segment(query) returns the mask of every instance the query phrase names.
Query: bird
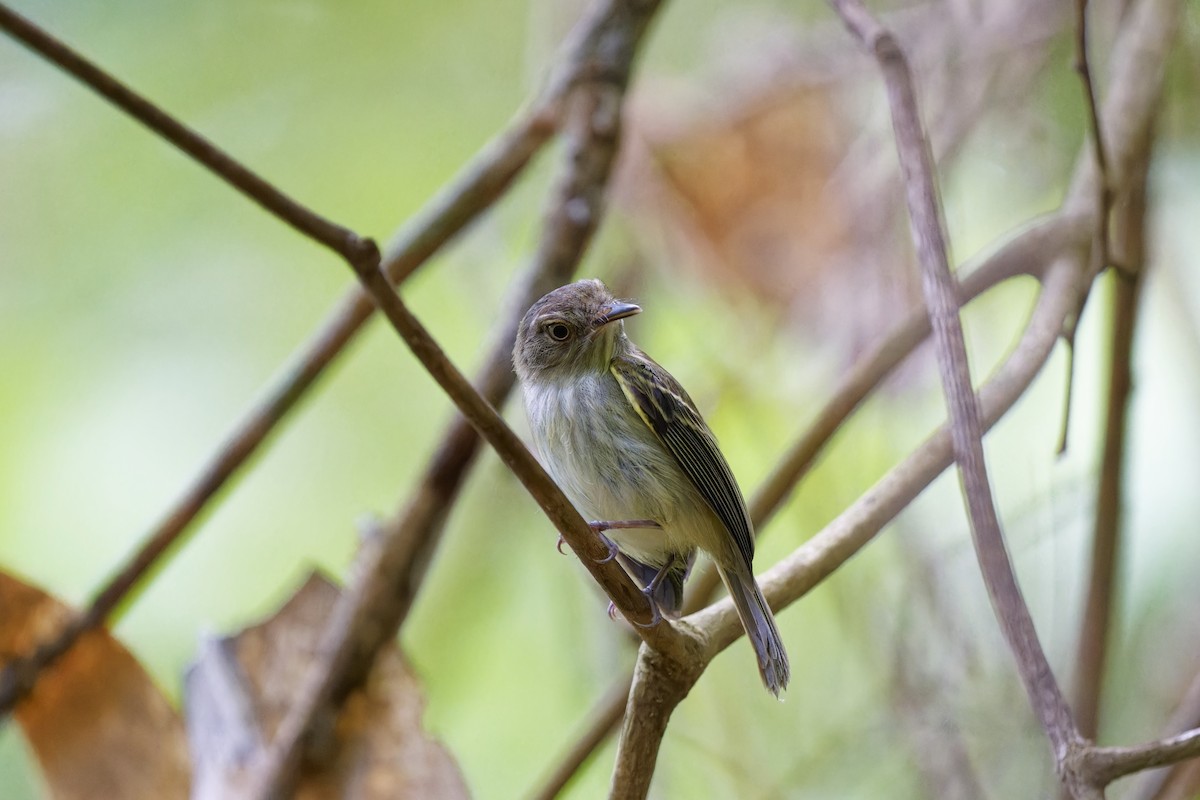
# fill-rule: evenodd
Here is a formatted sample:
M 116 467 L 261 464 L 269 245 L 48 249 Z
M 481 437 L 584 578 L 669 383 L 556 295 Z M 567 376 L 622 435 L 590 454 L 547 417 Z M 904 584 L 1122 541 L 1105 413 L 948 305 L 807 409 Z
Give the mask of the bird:
M 643 311 L 639 305 L 617 299 L 600 280 L 586 279 L 557 288 L 535 301 L 521 320 L 514 345 L 513 364 L 522 388 L 531 434 L 546 469 L 574 506 L 606 540 L 617 560 L 650 600 L 656 616 L 679 617 L 685 582 L 699 549 L 713 559 L 755 653 L 763 685 L 778 698 L 790 679 L 790 663 L 776 623 L 752 571 L 754 551 L 753 525 L 738 484 L 712 433 L 690 396 L 672 375 L 634 344 L 624 332 L 624 320 Z

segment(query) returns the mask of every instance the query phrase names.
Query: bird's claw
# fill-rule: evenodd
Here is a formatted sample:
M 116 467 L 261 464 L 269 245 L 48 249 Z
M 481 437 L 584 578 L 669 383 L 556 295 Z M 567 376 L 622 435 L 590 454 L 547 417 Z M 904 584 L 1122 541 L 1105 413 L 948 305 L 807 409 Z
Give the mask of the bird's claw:
M 643 590 L 644 593 L 650 606 L 652 616 L 650 622 L 643 624 L 633 620 L 629 621 L 637 627 L 645 629 L 653 627 L 663 620 L 663 616 L 656 600 Z M 619 613 L 614 603 L 611 600 L 608 605 L 607 612 L 610 619 L 615 621 Z M 621 615 L 623 619 L 625 615 Z
M 602 540 L 608 549 L 608 552 L 606 556 L 598 562 L 602 564 L 612 562 L 618 554 L 619 550 L 616 544 L 611 539 L 601 536 Z
M 644 591 L 644 593 L 649 604 L 651 612 L 651 620 L 644 625 L 633 620 L 633 624 L 640 628 L 646 629 L 654 627 L 662 621 L 663 617 L 657 602 L 652 596 Z
M 565 539 L 561 533 L 560 533 L 557 540 L 556 548 L 561 555 L 565 555 L 565 551 L 563 550 L 563 546 L 565 543 Z

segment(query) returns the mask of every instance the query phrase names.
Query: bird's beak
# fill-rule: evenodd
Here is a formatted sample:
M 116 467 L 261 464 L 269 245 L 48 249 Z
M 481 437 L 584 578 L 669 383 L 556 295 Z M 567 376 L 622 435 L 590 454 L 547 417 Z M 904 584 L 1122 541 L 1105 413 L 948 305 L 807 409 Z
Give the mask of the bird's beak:
M 614 321 L 635 315 L 642 311 L 639 305 L 617 301 L 603 308 L 598 319 L 598 327 L 602 326 Z

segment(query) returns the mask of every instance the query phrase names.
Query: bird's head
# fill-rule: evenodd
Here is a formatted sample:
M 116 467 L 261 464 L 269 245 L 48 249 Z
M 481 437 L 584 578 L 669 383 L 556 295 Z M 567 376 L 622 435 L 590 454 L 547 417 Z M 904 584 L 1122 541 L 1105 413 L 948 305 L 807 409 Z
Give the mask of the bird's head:
M 567 378 L 592 371 L 598 372 L 607 370 L 619 340 L 623 339 L 623 324 L 620 320 L 641 312 L 640 306 L 615 299 L 609 290 L 599 280 L 589 279 L 563 286 L 547 294 L 533 304 L 519 324 L 513 356 L 516 372 L 523 382 L 533 378 L 550 379 Z

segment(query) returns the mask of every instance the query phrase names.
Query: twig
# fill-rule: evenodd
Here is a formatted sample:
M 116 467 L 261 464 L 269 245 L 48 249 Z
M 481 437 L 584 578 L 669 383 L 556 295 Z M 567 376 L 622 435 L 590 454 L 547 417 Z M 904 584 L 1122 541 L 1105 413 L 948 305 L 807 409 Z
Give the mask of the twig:
M 1097 219 L 1095 247 L 1092 256 L 1092 274 L 1097 274 L 1109 265 L 1109 219 L 1114 191 L 1109 175 L 1107 150 L 1088 53 L 1087 0 L 1075 0 L 1075 46 L 1076 60 L 1074 65 L 1083 85 L 1088 115 L 1089 131 L 1092 138 L 1094 157 L 1098 173 L 1097 188 Z
M 49 34 L 0 3 L 0 27 L 29 48 L 82 82 L 235 188 L 277 218 L 356 265 L 378 264 L 380 255 L 374 242 L 319 215 L 297 202 L 218 148 L 198 133 L 184 125 Z
M 689 644 L 697 647 L 689 660 L 668 659 L 645 643 L 640 647 L 618 744 L 618 750 L 610 787 L 610 798 L 646 798 L 653 775 L 659 750 L 671 715 L 702 673 L 711 657 L 703 653 L 703 639 L 690 639 Z
M 1169 719 L 1164 729 L 1169 735 L 1194 728 L 1200 727 L 1200 671 L 1193 678 L 1183 697 Z M 1148 771 L 1140 775 L 1137 783 L 1127 796 L 1129 800 L 1158 800 L 1166 787 L 1171 786 L 1178 777 L 1184 764 L 1180 761 L 1169 770 Z
M 1096 185 L 1097 221 L 1091 268 L 1094 274 L 1099 274 L 1109 263 L 1109 238 L 1110 214 L 1113 198 L 1113 186 L 1109 176 L 1108 161 L 1096 92 L 1092 77 L 1088 52 L 1087 0 L 1074 0 L 1075 24 L 1075 58 L 1074 67 L 1080 77 L 1084 92 L 1089 126 L 1098 178 Z M 1057 452 L 1061 455 L 1067 451 L 1074 382 L 1074 345 L 1077 326 L 1089 293 L 1081 297 L 1079 310 L 1067 323 L 1064 334 L 1069 348 L 1062 422 Z
M 1105 416 L 1103 451 L 1097 485 L 1089 581 L 1075 660 L 1073 706 L 1081 734 L 1091 740 L 1098 737 L 1101 695 L 1105 673 L 1116 590 L 1116 571 L 1121 549 L 1121 528 L 1124 510 L 1123 483 L 1132 381 L 1132 352 L 1145 260 L 1146 183 L 1150 154 L 1147 150 L 1140 162 L 1140 166 L 1126 190 L 1119 217 L 1117 234 L 1121 240 L 1121 260 L 1128 270 L 1114 272 L 1109 355 L 1109 377 Z
M 1105 785 L 1123 776 L 1143 770 L 1175 763 L 1192 758 L 1200 757 L 1200 727 L 1177 735 L 1159 740 L 1132 746 L 1090 748 L 1080 754 L 1085 765 L 1084 769 L 1099 785 Z
M 378 547 L 364 548 L 356 589 L 344 595 L 322 637 L 322 659 L 311 667 L 311 679 L 282 726 L 256 777 L 255 797 L 284 797 L 291 793 L 306 743 L 314 738 L 318 727 L 367 674 L 381 648 L 391 641 L 411 606 L 449 510 L 481 443 L 470 424 L 460 417 L 453 422 L 438 451 L 399 518 L 386 527 Z M 552 197 L 539 251 L 502 319 L 478 384 L 486 402 L 500 404 L 513 387 L 511 349 L 517 323 L 526 308 L 545 292 L 568 279 L 582 257 L 604 210 L 604 193 L 617 152 L 621 103 L 636 47 L 656 6 L 642 6 L 645 16 L 625 14 L 627 5 L 600 4 L 571 58 L 573 74 L 603 74 L 604 81 L 576 82 L 570 113 L 563 179 Z M 616 50 L 612 45 L 626 39 L 627 45 Z
M 1029 699 L 1052 745 L 1056 760 L 1060 765 L 1080 739 L 1069 709 L 1043 651 L 1008 557 L 990 489 L 982 444 L 982 431 L 967 358 L 953 278 L 950 271 L 931 154 L 921 123 L 911 73 L 903 53 L 895 39 L 875 21 L 857 0 L 832 0 L 849 29 L 878 61 L 886 84 L 901 169 L 904 175 L 912 230 L 922 271 L 923 294 L 931 319 L 944 393 L 948 404 L 954 452 L 966 498 L 969 519 L 979 563 L 1000 627 L 1016 659 Z
M 138 548 L 94 596 L 87 610 L 32 650 L 30 654 L 7 665 L 0 677 L 0 717 L 10 712 L 14 704 L 29 691 L 41 670 L 59 658 L 86 632 L 105 623 L 123 599 L 133 591 L 153 566 L 172 552 L 201 511 L 276 428 L 374 313 L 374 305 L 357 285 L 347 293 L 308 342 L 295 353 L 279 379 L 261 402 L 249 410 L 163 519 Z M 569 72 L 556 73 L 536 100 L 514 118 L 507 129 L 486 145 L 398 234 L 384 254 L 384 268 L 394 284 L 404 280 L 504 192 L 558 127 L 562 94 L 571 81 Z

